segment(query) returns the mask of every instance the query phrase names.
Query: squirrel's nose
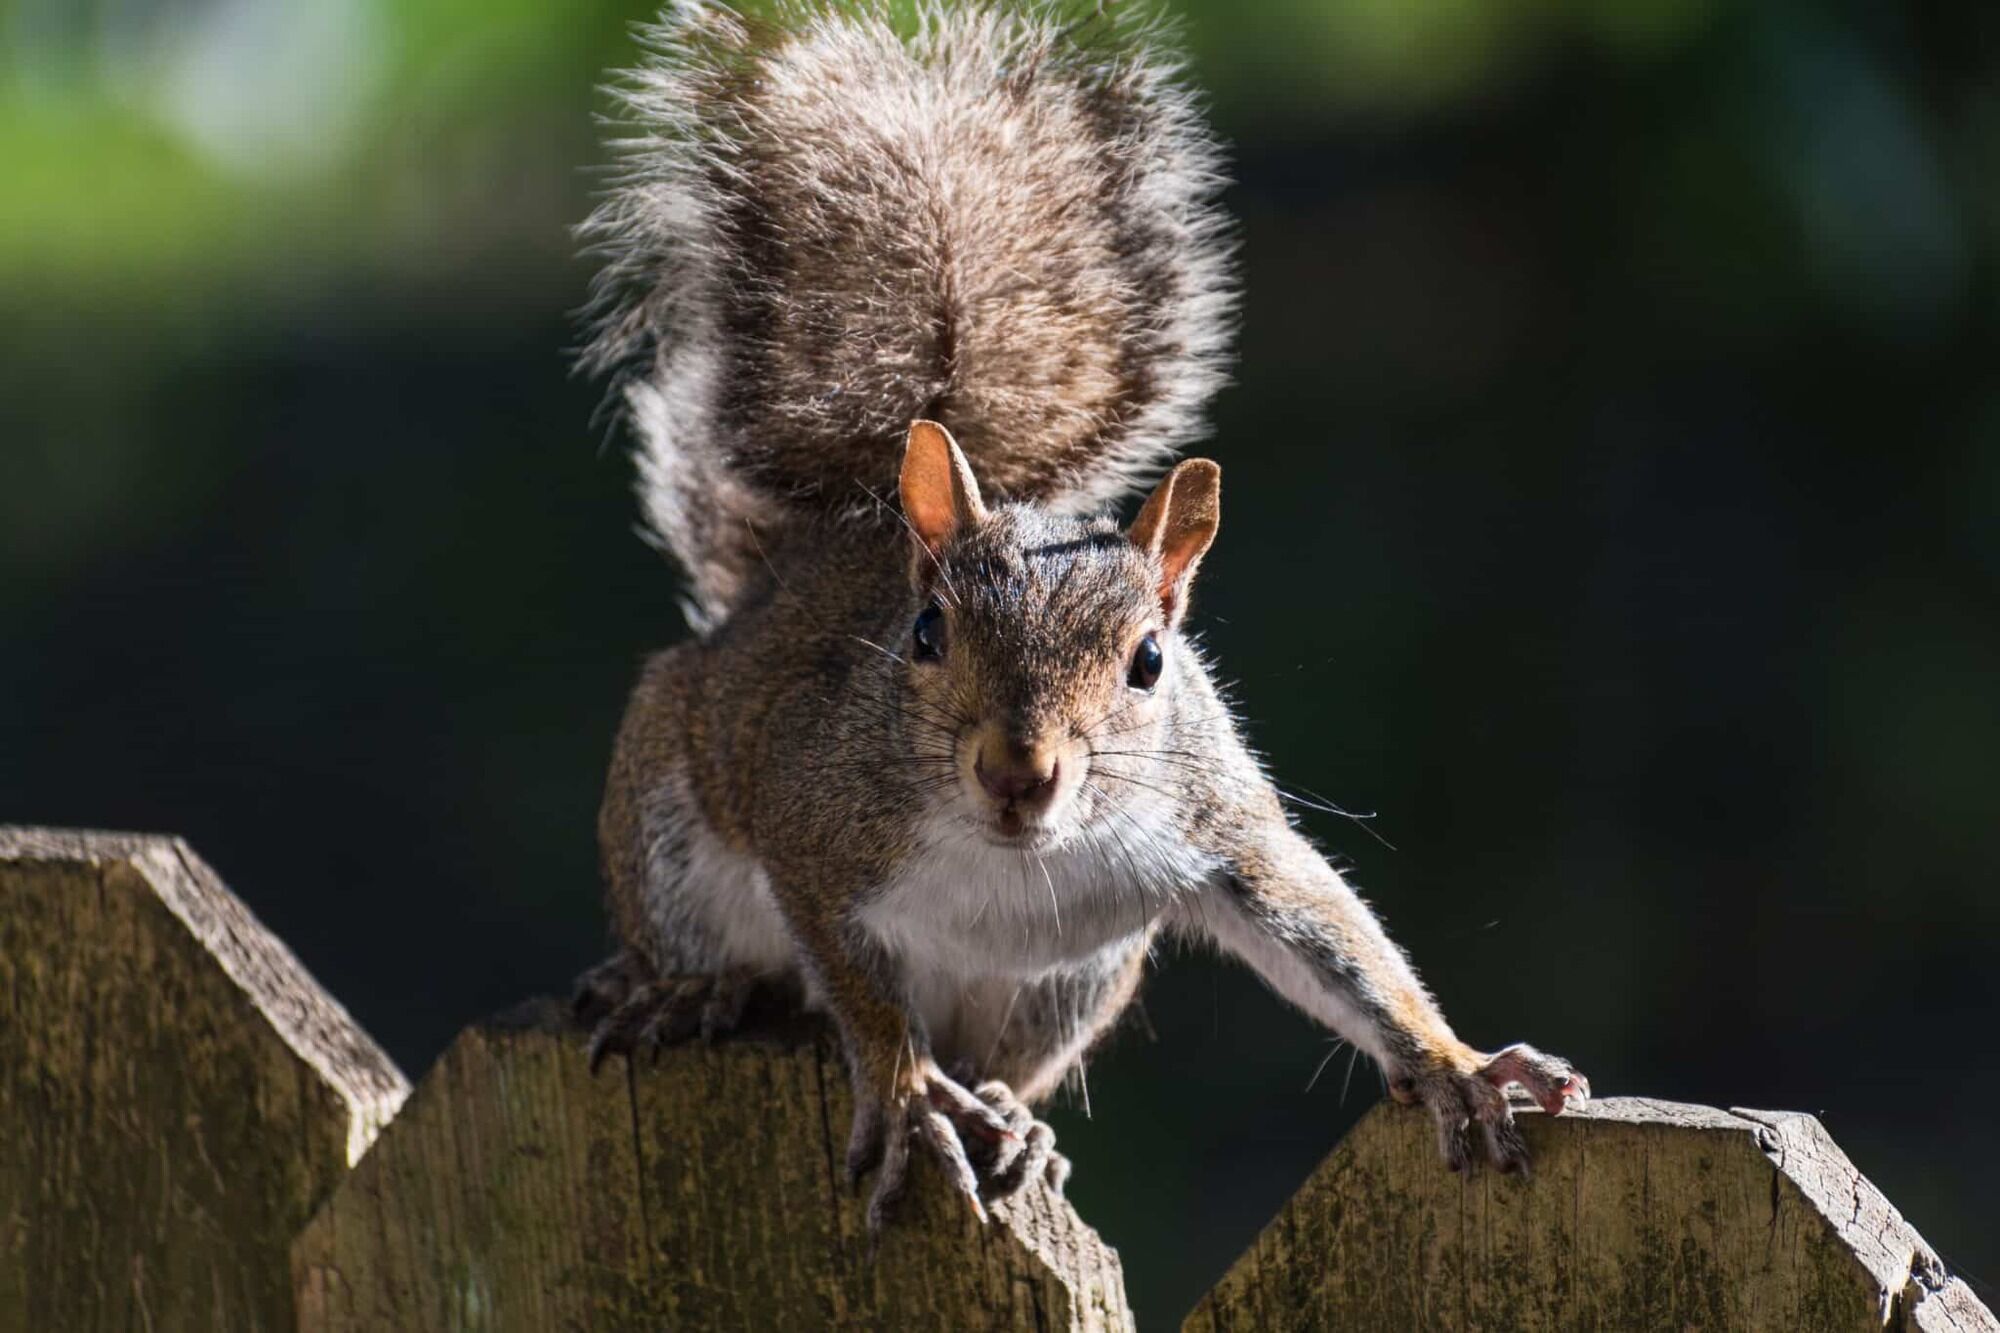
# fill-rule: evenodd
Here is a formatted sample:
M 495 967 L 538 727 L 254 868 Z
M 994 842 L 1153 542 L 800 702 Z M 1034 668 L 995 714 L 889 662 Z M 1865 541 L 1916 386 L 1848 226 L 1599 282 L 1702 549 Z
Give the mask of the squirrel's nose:
M 981 746 L 975 758 L 975 773 L 982 787 L 997 800 L 1033 807 L 1045 805 L 1054 795 L 1060 763 L 1052 749 L 1031 748 L 1017 743 L 989 742 Z

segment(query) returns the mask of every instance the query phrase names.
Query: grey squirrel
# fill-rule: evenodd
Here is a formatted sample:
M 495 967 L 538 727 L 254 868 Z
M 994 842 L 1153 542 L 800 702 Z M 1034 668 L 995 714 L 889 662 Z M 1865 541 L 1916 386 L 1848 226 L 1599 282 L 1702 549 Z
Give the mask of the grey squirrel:
M 1051 7 L 919 2 L 912 31 L 870 6 L 788 5 L 772 23 L 692 0 L 668 8 L 622 92 L 631 134 L 617 145 L 622 172 L 580 234 L 600 259 L 584 365 L 610 377 L 638 441 L 639 490 L 652 534 L 687 572 L 692 638 L 647 662 L 617 737 L 599 823 L 618 954 L 582 979 L 578 1009 L 594 1022 L 593 1059 L 729 1029 L 757 987 L 792 988 L 838 1024 L 854 1086 L 849 1175 L 878 1171 L 868 1215 L 879 1226 L 897 1195 L 912 1146 L 934 1153 L 971 1207 L 1068 1168 L 1029 1107 L 1054 1091 L 1133 996 L 1150 949 L 1162 935 L 1215 943 L 1381 1065 L 1394 1097 L 1429 1107 L 1449 1166 L 1526 1164 L 1504 1089 L 1518 1083 L 1550 1114 L 1589 1089 L 1568 1063 L 1520 1044 L 1485 1054 L 1461 1042 L 1367 907 L 1292 824 L 1184 629 L 1193 579 L 1218 527 L 1219 469 L 1203 459 L 1173 466 L 1125 528 L 1103 511 L 1147 482 L 1191 436 L 1223 371 L 1234 291 L 1219 151 L 1157 30 L 1121 12 L 1070 21 Z

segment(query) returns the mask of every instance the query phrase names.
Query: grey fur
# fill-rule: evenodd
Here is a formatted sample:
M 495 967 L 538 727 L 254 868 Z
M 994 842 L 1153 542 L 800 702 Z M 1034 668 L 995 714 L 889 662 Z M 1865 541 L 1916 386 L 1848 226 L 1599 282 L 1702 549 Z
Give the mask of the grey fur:
M 1228 228 L 1216 201 L 1222 157 L 1157 23 L 1126 12 L 919 0 L 914 32 L 902 33 L 877 5 L 781 4 L 774 23 L 694 0 L 679 0 L 643 35 L 650 55 L 616 87 L 627 133 L 615 143 L 617 181 L 579 233 L 600 260 L 582 366 L 611 376 L 638 443 L 639 488 L 650 532 L 688 572 L 695 628 L 719 624 L 745 592 L 774 528 L 799 509 L 841 512 L 893 492 L 904 430 L 919 416 L 948 426 L 994 498 L 1039 501 L 1074 513 L 1099 509 L 1150 480 L 1201 427 L 1205 403 L 1222 381 L 1235 300 Z
M 1567 1063 L 1520 1046 L 1487 1056 L 1460 1040 L 1366 905 L 1292 825 L 1183 628 L 1191 580 L 1219 525 L 1219 469 L 1202 459 L 1180 463 L 1124 529 L 1098 512 L 1168 460 L 1218 381 L 1230 297 L 1214 144 L 1145 25 L 1099 18 L 1072 36 L 1053 9 L 920 4 L 915 33 L 902 38 L 876 10 L 786 6 L 776 28 L 704 4 L 678 4 L 649 35 L 654 55 L 623 90 L 635 126 L 619 183 L 583 231 L 603 257 L 587 366 L 614 374 L 635 427 L 647 521 L 689 572 L 697 636 L 649 660 L 621 726 L 599 820 L 620 956 L 585 977 L 580 1010 L 598 1017 L 593 1058 L 728 1028 L 754 986 L 794 991 L 838 1020 L 856 1096 L 849 1171 L 879 1168 L 869 1219 L 886 1217 L 913 1143 L 930 1150 L 971 1203 L 1064 1172 L 1050 1133 L 1024 1109 L 1069 1078 L 1134 994 L 1148 950 L 1162 934 L 1212 941 L 1382 1064 L 1393 1094 L 1431 1107 L 1448 1161 L 1466 1166 L 1477 1126 L 1502 1166 L 1524 1162 L 1502 1087 L 1519 1082 L 1552 1112 L 1588 1087 Z

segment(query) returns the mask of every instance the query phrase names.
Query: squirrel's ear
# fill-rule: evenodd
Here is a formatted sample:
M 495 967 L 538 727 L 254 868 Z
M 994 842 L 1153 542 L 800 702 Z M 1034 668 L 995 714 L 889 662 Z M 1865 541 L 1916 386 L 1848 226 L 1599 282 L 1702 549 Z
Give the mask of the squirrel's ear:
M 1170 624 L 1178 621 L 1186 606 L 1188 590 L 1199 562 L 1214 540 L 1219 523 L 1219 466 L 1206 459 L 1188 459 L 1179 464 L 1155 489 L 1128 530 L 1129 540 L 1158 559 L 1161 570 L 1160 597 Z
M 936 422 L 916 420 L 909 429 L 900 478 L 900 491 L 904 513 L 915 535 L 933 556 L 961 528 L 981 522 L 988 516 L 970 466 L 948 431 Z

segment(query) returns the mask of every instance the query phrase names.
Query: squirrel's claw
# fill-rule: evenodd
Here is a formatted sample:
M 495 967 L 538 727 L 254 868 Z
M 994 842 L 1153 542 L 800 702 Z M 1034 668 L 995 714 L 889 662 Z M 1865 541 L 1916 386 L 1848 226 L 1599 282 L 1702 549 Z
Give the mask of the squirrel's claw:
M 865 1104 L 857 1111 L 845 1161 L 851 1186 L 871 1169 L 878 1171 L 867 1214 L 870 1230 L 878 1230 L 887 1222 L 905 1185 L 910 1143 L 923 1143 L 942 1165 L 952 1186 L 982 1223 L 987 1219 L 986 1202 L 1011 1196 L 1038 1177 L 1060 1192 L 1069 1174 L 1070 1162 L 1054 1150 L 1054 1131 L 1037 1120 L 1004 1083 L 988 1082 L 972 1093 L 934 1067 L 919 1074 L 898 1100 Z
M 877 1172 L 866 1215 L 869 1232 L 878 1234 L 887 1224 L 906 1187 L 910 1142 L 919 1140 L 935 1154 L 957 1194 L 963 1197 L 982 1224 L 988 1217 L 980 1197 L 979 1181 L 953 1118 L 944 1108 L 964 1105 L 959 1099 L 974 1100 L 962 1088 L 934 1072 L 890 1102 L 865 1102 L 857 1108 L 846 1154 L 847 1177 L 851 1188 L 871 1169 Z M 987 1111 L 995 1122 L 1000 1118 Z
M 1491 1056 L 1474 1056 L 1477 1064 L 1468 1069 L 1441 1068 L 1392 1081 L 1390 1094 L 1405 1104 L 1420 1102 L 1431 1111 L 1437 1128 L 1440 1154 L 1453 1172 L 1472 1170 L 1483 1157 L 1504 1173 L 1527 1173 L 1530 1156 L 1505 1092 L 1509 1086 L 1520 1085 L 1547 1114 L 1559 1114 L 1571 1100 L 1582 1105 L 1589 1097 L 1589 1081 L 1565 1061 L 1517 1043 Z
M 1577 1105 L 1587 1104 L 1591 1093 L 1588 1080 L 1564 1059 L 1543 1053 L 1524 1043 L 1516 1043 L 1491 1056 L 1480 1072 L 1481 1077 L 1503 1091 L 1511 1084 L 1521 1086 L 1544 1112 L 1551 1115 L 1560 1114 L 1572 1099 Z
M 989 1219 L 980 1195 L 979 1182 L 957 1127 L 951 1118 L 933 1106 L 913 1107 L 913 1119 L 919 1136 L 932 1150 L 944 1166 L 955 1192 L 964 1198 L 982 1225 Z
M 599 1013 L 588 1047 L 589 1064 L 593 1074 L 609 1055 L 649 1052 L 655 1061 L 663 1050 L 699 1035 L 706 1042 L 734 1031 L 763 980 L 742 968 L 714 976 L 678 977 L 632 983 L 617 958 L 586 973 L 580 980 L 575 1008 L 580 1017 L 592 1012 Z M 626 987 L 621 995 L 616 989 L 622 980 Z
M 1005 1113 L 981 1096 L 967 1091 L 961 1084 L 938 1072 L 930 1078 L 925 1090 L 925 1096 L 934 1110 L 950 1118 L 949 1123 L 983 1142 L 997 1144 L 1005 1143 L 1015 1138 L 1014 1128 Z
M 588 969 L 578 976 L 572 992 L 571 1011 L 576 1021 L 594 1028 L 627 1000 L 633 991 L 647 980 L 650 969 L 630 950 L 620 950 L 604 961 Z
M 990 1200 L 1010 1197 L 1039 1176 L 1059 1194 L 1063 1191 L 1072 1166 L 1067 1158 L 1056 1151 L 1054 1129 L 1037 1119 L 1006 1083 L 995 1080 L 982 1084 L 974 1094 L 1006 1119 L 1011 1135 L 1000 1143 L 1003 1150 L 986 1166 L 984 1196 Z
M 640 984 L 623 1001 L 597 1024 L 587 1049 L 592 1073 L 614 1052 L 631 1058 L 648 1051 L 656 1061 L 660 1050 L 688 1039 L 697 1030 L 701 1005 L 709 990 L 709 978 L 674 978 Z

